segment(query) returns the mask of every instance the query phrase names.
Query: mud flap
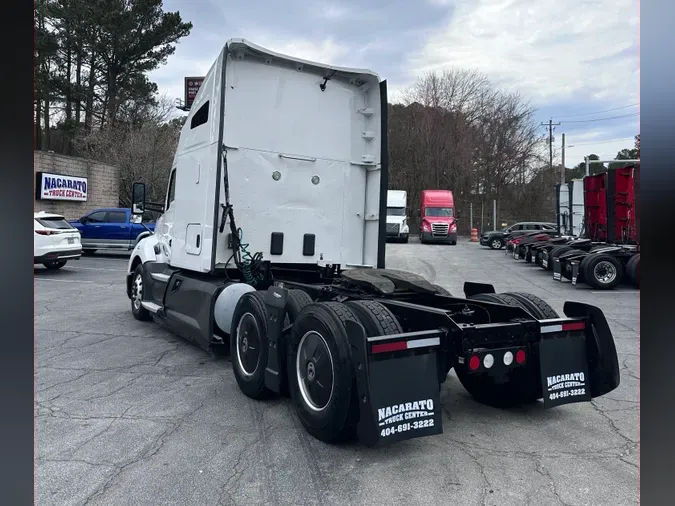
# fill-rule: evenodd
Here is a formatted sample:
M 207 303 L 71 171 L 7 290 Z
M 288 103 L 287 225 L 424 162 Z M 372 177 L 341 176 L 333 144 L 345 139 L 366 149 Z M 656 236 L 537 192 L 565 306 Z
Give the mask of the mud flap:
M 549 254 L 547 250 L 543 250 L 542 253 L 542 266 L 545 270 L 546 269 L 548 268 L 549 258 Z
M 571 336 L 562 331 L 551 336 L 542 335 L 542 339 L 539 345 L 540 366 L 544 407 L 549 408 L 571 403 L 589 401 L 591 396 L 585 338 L 582 332 Z
M 265 293 L 264 301 L 270 318 L 267 323 L 268 331 L 268 340 L 269 350 L 265 373 L 265 386 L 274 392 L 279 393 L 285 393 L 286 381 L 286 359 L 285 352 L 284 337 L 282 332 L 288 293 L 286 289 L 276 286 L 271 286 Z
M 412 355 L 401 355 L 394 358 L 374 359 L 368 352 L 368 340 L 362 325 L 352 321 L 346 321 L 346 329 L 351 349 L 359 403 L 359 420 L 357 428 L 357 434 L 360 441 L 367 446 L 377 446 L 414 438 L 439 434 L 443 433 L 436 350 L 432 349 L 423 353 Z M 419 334 L 437 335 L 432 331 Z
M 560 261 L 557 257 L 553 259 L 553 279 L 562 282 L 563 279 L 561 274 L 562 270 L 562 266 Z
M 573 318 L 586 317 L 591 327 L 586 334 L 586 353 L 588 361 L 590 389 L 591 397 L 595 398 L 606 394 L 617 388 L 620 383 L 620 370 L 617 352 L 613 337 L 607 321 L 602 311 L 598 308 L 588 304 L 566 301 L 563 309 L 566 316 Z
M 572 285 L 576 286 L 579 273 L 579 269 L 580 261 L 576 260 L 574 260 L 570 262 L 572 271 Z
M 476 295 L 485 293 L 492 294 L 496 293 L 494 286 L 490 284 L 481 283 L 473 282 L 465 282 L 463 288 L 464 293 L 466 298 L 470 298 Z

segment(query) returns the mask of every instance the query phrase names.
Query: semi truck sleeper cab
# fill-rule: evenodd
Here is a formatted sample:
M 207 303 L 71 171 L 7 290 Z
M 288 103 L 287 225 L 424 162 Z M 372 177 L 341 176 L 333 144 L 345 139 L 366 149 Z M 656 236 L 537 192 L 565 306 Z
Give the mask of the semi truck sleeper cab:
M 328 443 L 354 438 L 369 446 L 442 433 L 443 423 L 439 390 L 452 368 L 462 384 L 478 402 L 505 407 L 541 399 L 548 409 L 572 402 L 585 402 L 614 390 L 619 385 L 619 366 L 613 338 L 603 313 L 595 306 L 567 301 L 562 317 L 540 298 L 524 293 L 496 293 L 492 285 L 467 281 L 462 295 L 453 294 L 415 274 L 385 268 L 388 172 L 387 85 L 373 71 L 332 66 L 275 53 L 243 39 L 229 40 L 205 77 L 181 132 L 164 203 L 153 206 L 163 212 L 152 234 L 138 242 L 129 259 L 126 288 L 133 316 L 140 321 L 154 320 L 208 351 L 229 354 L 233 373 L 242 394 L 254 399 L 287 396 L 307 433 Z M 451 192 L 423 192 L 421 215 L 429 226 L 423 238 L 436 238 L 434 226 L 443 223 L 445 240 L 456 242 Z M 140 216 L 147 207 L 144 184 L 134 182 L 132 211 Z M 550 389 L 545 378 L 576 374 L 575 387 Z

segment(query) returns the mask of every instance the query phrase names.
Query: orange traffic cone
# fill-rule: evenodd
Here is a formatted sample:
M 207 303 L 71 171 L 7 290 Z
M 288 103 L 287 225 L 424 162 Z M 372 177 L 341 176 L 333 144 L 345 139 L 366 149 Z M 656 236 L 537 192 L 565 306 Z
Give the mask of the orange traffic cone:
M 478 242 L 478 231 L 476 228 L 472 228 L 471 231 L 471 236 L 470 241 L 473 242 Z

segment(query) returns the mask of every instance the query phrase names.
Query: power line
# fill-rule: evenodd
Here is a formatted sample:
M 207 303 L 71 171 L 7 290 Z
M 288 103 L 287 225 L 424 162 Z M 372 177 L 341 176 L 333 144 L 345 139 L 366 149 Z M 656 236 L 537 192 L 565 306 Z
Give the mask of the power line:
M 610 117 L 585 120 L 563 121 L 564 124 L 576 123 L 580 123 L 593 122 L 610 120 L 623 118 L 637 116 L 640 114 L 638 113 L 634 113 L 632 114 L 622 115 Z
M 572 115 L 559 116 L 559 118 L 566 118 L 586 116 L 592 115 L 619 110 L 637 106 L 640 104 L 638 103 L 634 104 L 619 107 L 610 109 L 603 110 L 590 113 L 587 113 Z
M 622 138 L 605 141 L 595 142 L 574 143 L 572 147 L 587 145 L 605 144 L 610 143 L 617 142 L 625 140 L 634 140 L 634 137 L 625 137 L 627 138 Z

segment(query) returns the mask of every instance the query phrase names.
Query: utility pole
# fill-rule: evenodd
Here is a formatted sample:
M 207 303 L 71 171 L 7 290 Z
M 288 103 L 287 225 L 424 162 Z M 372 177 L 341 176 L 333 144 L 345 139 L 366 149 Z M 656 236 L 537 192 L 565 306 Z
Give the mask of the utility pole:
M 551 117 L 548 123 L 541 123 L 542 126 L 548 126 L 549 130 L 549 142 L 550 164 L 550 168 L 552 171 L 553 167 L 553 136 L 552 134 L 553 130 L 553 126 L 558 126 L 562 124 L 559 122 L 554 124 Z
M 566 176 L 565 157 L 565 133 L 563 133 L 562 136 L 562 158 L 561 179 L 561 184 L 565 183 Z

